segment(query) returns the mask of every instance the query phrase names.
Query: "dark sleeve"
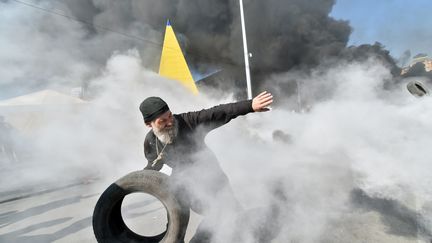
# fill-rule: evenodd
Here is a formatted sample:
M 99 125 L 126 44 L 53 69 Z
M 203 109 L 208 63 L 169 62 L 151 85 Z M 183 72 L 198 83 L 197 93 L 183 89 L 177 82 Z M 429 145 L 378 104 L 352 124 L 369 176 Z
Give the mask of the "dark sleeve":
M 201 126 L 208 131 L 214 129 L 227 123 L 231 120 L 241 115 L 245 115 L 251 112 L 254 112 L 252 108 L 252 100 L 245 100 L 239 102 L 224 104 L 213 107 L 209 109 L 204 109 L 200 111 L 184 113 L 180 114 L 190 128 L 194 129 L 199 126 Z
M 158 163 L 154 166 L 152 166 L 153 161 L 157 158 L 157 154 L 155 147 L 155 142 L 154 137 L 151 132 L 149 132 L 146 137 L 144 143 L 144 154 L 147 160 L 147 164 L 144 169 L 147 170 L 156 170 L 158 171 L 162 169 L 163 163 Z M 153 137 L 153 141 L 152 139 Z

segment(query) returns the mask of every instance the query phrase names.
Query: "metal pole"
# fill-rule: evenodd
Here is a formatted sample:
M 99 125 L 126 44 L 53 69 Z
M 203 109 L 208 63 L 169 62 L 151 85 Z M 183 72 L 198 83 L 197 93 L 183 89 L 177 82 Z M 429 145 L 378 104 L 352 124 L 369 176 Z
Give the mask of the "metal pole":
M 244 49 L 245 67 L 246 77 L 247 87 L 247 91 L 248 99 L 252 99 L 252 94 L 251 81 L 250 74 L 249 59 L 249 55 L 247 45 L 246 33 L 245 26 L 244 18 L 243 5 L 243 1 L 241 0 L 239 0 L 240 8 L 241 25 L 242 29 L 243 45 Z

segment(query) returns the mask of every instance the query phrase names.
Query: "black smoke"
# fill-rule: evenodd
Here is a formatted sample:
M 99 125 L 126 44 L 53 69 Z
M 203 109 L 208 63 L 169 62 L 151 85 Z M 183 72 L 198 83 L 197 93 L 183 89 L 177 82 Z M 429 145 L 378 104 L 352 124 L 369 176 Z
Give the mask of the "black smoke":
M 203 82 L 223 89 L 236 87 L 244 91 L 244 66 L 239 4 L 237 0 L 157 0 L 126 0 L 122 1 L 108 0 L 48 1 L 40 0 L 37 4 L 65 13 L 80 21 L 82 32 L 74 41 L 79 43 L 80 49 L 74 48 L 79 44 L 69 47 L 77 53 L 78 59 L 88 63 L 96 73 L 114 51 L 123 51 L 135 47 L 140 51 L 145 66 L 156 71 L 158 67 L 162 40 L 166 21 L 170 19 L 185 52 L 189 64 L 199 71 L 208 66 L 223 71 L 208 81 Z M 329 16 L 336 0 L 270 0 L 266 1 L 244 0 L 244 6 L 249 50 L 252 55 L 250 59 L 253 85 L 255 92 L 267 86 L 277 85 L 265 81 L 272 74 L 282 73 L 292 70 L 308 71 L 324 63 L 332 63 L 344 60 L 359 60 L 372 56 L 378 56 L 380 60 L 390 66 L 395 76 L 399 74 L 394 60 L 380 44 L 346 47 L 352 30 L 348 21 L 335 19 Z M 42 33 L 49 35 L 58 34 L 60 30 L 47 21 L 36 23 Z M 65 18 L 55 17 L 59 22 L 72 20 Z M 93 74 L 89 73 L 81 79 L 86 79 Z M 18 4 L 7 0 L 6 4 Z M 45 77 L 39 77 L 42 81 Z M 122 35 L 114 32 L 126 34 Z
M 426 71 L 426 69 L 425 64 L 421 62 L 417 62 L 409 68 L 407 72 L 403 74 L 403 77 L 425 77 L 429 79 L 430 80 L 432 80 L 432 71 Z
M 272 0 L 266 1 L 244 0 L 246 25 L 249 49 L 252 54 L 251 65 L 254 86 L 260 86 L 269 74 L 280 73 L 295 69 L 309 70 L 328 60 L 361 60 L 374 56 L 391 67 L 392 73 L 396 76 L 400 73 L 393 59 L 381 44 L 346 47 L 352 30 L 347 21 L 335 19 L 329 16 L 336 0 L 313 0 L 309 1 L 295 0 Z M 122 1 L 120 5 L 117 1 L 101 1 L 82 0 L 73 2 L 66 1 L 75 16 L 90 19 L 96 24 L 107 25 L 115 29 L 129 29 L 133 26 L 146 25 L 156 31 L 163 32 L 166 20 L 170 19 L 184 46 L 188 61 L 193 65 L 206 64 L 214 65 L 223 70 L 222 75 L 233 79 L 237 86 L 242 86 L 244 78 L 244 65 L 238 2 L 226 0 L 216 1 L 205 0 L 145 1 L 136 0 Z M 146 33 L 140 33 L 146 38 Z

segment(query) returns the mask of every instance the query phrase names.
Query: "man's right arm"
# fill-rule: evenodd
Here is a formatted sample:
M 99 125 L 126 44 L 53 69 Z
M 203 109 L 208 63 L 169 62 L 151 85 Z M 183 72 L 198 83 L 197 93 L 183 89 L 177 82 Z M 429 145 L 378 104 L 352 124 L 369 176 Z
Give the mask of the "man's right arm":
M 180 114 L 183 118 L 188 126 L 193 129 L 199 126 L 203 126 L 201 127 L 208 131 L 216 128 L 221 126 L 227 123 L 231 120 L 241 115 L 245 115 L 253 111 L 252 106 L 252 100 L 246 100 L 242 101 L 219 105 L 208 109 L 204 109 L 200 111 L 191 112 Z
M 212 108 L 199 111 L 180 114 L 183 118 L 188 126 L 193 129 L 200 125 L 204 127 L 207 132 L 218 127 L 223 125 L 227 123 L 231 120 L 239 116 L 254 112 L 262 112 L 270 110 L 266 107 L 271 105 L 273 101 L 273 96 L 265 90 L 251 100 L 245 100 L 237 102 L 219 105 Z

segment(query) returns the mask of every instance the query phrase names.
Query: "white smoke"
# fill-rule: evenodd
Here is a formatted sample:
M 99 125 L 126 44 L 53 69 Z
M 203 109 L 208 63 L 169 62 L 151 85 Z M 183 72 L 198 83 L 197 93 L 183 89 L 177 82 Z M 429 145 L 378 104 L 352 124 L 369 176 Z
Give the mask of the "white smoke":
M 308 112 L 297 113 L 283 107 L 293 107 L 288 102 L 297 100 L 285 97 L 283 93 L 275 94 L 275 101 L 282 100 L 271 112 L 247 115 L 236 119 L 211 133 L 206 140 L 230 178 L 236 194 L 245 208 L 253 208 L 277 203 L 282 208 L 282 229 L 277 242 L 315 242 L 326 236 L 338 226 L 362 227 L 345 219 L 351 215 L 351 192 L 358 187 L 372 197 L 395 200 L 420 214 L 421 223 L 431 221 L 431 192 L 430 187 L 432 166 L 430 162 L 432 102 L 430 97 L 419 99 L 412 97 L 403 86 L 396 90 L 383 90 L 383 82 L 391 77 L 388 70 L 372 59 L 364 63 L 349 63 L 325 70 L 317 70 L 310 75 L 290 73 L 272 77 L 275 82 L 295 77 L 301 85 L 301 97 L 310 107 Z M 166 100 L 173 112 L 178 113 L 205 108 L 232 100 L 232 94 L 228 93 L 218 100 L 208 98 L 205 93 L 198 96 L 189 95 L 186 90 L 175 82 L 161 78 L 149 70 L 147 63 L 153 52 L 140 56 L 135 48 L 127 51 L 112 47 L 112 55 L 101 70 L 92 60 L 84 58 L 86 50 L 99 47 L 106 54 L 105 46 L 98 46 L 105 40 L 116 43 L 121 40 L 113 34 L 106 34 L 99 38 L 86 40 L 85 31 L 76 22 L 60 21 L 52 16 L 41 14 L 12 3 L 2 3 L 10 6 L 0 9 L 0 15 L 5 17 L 0 24 L 5 37 L 0 39 L 2 51 L 0 78 L 2 83 L 22 84 L 30 80 L 62 90 L 67 90 L 70 86 L 89 81 L 93 99 L 78 108 L 64 107 L 38 112 L 42 122 L 30 137 L 26 137 L 31 155 L 25 158 L 20 168 L 6 166 L 14 180 L 16 188 L 47 180 L 53 184 L 69 179 L 81 179 L 84 175 L 97 176 L 110 183 L 130 171 L 141 169 L 146 165 L 142 144 L 147 130 L 138 109 L 139 103 L 148 96 L 159 96 Z M 272 139 L 273 130 L 281 130 L 291 136 L 291 143 L 280 143 Z M 286 196 L 286 200 L 275 199 L 275 190 Z M 51 25 L 39 24 L 35 27 L 29 23 L 47 23 Z M 348 230 L 339 234 L 354 235 Z M 21 43 L 31 43 L 28 49 Z M 42 28 L 55 28 L 47 32 Z
M 350 195 L 353 189 L 361 189 L 373 197 L 394 200 L 415 211 L 423 212 L 419 224 L 430 222 L 432 213 L 426 211 L 432 199 L 429 185 L 431 176 L 430 153 L 427 148 L 431 146 L 430 138 L 432 127 L 426 118 L 432 115 L 432 103 L 430 97 L 423 99 L 417 99 L 410 95 L 402 85 L 398 90 L 386 91 L 383 88 L 384 79 L 390 78 L 390 72 L 372 59 L 365 63 L 354 63 L 332 68 L 324 72 L 320 69 L 319 76 L 309 75 L 310 87 L 305 87 L 310 93 L 331 90 L 324 100 L 315 104 L 308 113 L 294 113 L 278 108 L 269 113 L 249 115 L 244 121 L 237 121 L 217 131 L 209 137 L 208 142 L 215 151 L 227 172 L 233 180 L 237 190 L 249 206 L 270 205 L 272 197 L 270 185 L 275 186 L 274 180 L 282 184 L 289 199 L 283 206 L 284 223 L 280 242 L 295 240 L 302 242 L 316 242 L 324 236 L 328 236 L 342 226 L 333 227 L 332 225 L 343 220 L 350 213 Z M 292 144 L 282 144 L 271 140 L 271 134 L 277 128 L 292 136 Z M 278 78 L 288 78 L 289 73 Z M 353 230 L 344 234 L 353 234 Z
M 1 3 L 0 15 L 2 16 L 1 28 L 3 38 L 0 38 L 0 43 L 2 46 L 2 56 L 0 63 L 3 67 L 0 72 L 1 84 L 13 84 L 17 82 L 35 87 L 39 84 L 45 85 L 49 83 L 61 86 L 65 84 L 71 84 L 71 80 L 79 85 L 77 82 L 93 72 L 92 69 L 95 65 L 89 60 L 83 59 L 82 44 L 78 41 L 85 35 L 80 24 L 70 21 L 64 21 L 50 15 L 38 12 L 31 8 L 12 3 Z M 21 89 L 26 89 L 26 87 L 21 87 Z
M 323 90 L 334 90 L 312 106 L 309 112 L 295 113 L 283 109 L 283 104 L 266 113 L 257 113 L 238 118 L 211 133 L 207 139 L 208 145 L 215 153 L 229 177 L 240 200 L 246 209 L 274 204 L 274 190 L 282 188 L 286 200 L 278 203 L 282 208 L 283 224 L 278 243 L 288 240 L 298 240 L 302 242 L 315 242 L 350 210 L 350 192 L 357 187 L 374 196 L 395 200 L 421 212 L 431 200 L 429 187 L 431 166 L 428 148 L 432 144 L 429 139 L 432 129 L 428 119 L 432 114 L 432 103 L 429 97 L 415 100 L 401 85 L 400 90 L 384 91 L 382 85 L 385 79 L 391 77 L 387 69 L 371 60 L 366 63 L 355 63 L 333 68 L 317 76 L 309 76 L 311 87 L 304 87 L 311 95 L 326 83 L 332 87 Z M 71 177 L 79 178 L 85 173 L 94 173 L 108 181 L 116 179 L 130 171 L 143 168 L 146 163 L 142 151 L 142 142 L 147 132 L 138 109 L 139 103 L 146 97 L 154 95 L 164 97 L 174 114 L 208 107 L 231 100 L 229 93 L 223 100 L 210 100 L 203 94 L 197 97 L 188 94 L 184 88 L 175 82 L 163 79 L 144 68 L 137 51 L 132 50 L 125 53 L 116 53 L 108 61 L 106 67 L 92 83 L 91 89 L 98 95 L 82 109 L 73 111 L 64 110 L 47 119 L 37 134 L 36 147 L 43 155 L 43 161 L 34 162 L 44 164 L 41 176 L 62 177 L 66 174 Z M 272 140 L 271 133 L 278 128 L 291 136 L 293 142 L 285 144 Z M 285 79 L 287 74 L 277 78 Z M 414 207 L 410 201 L 415 200 Z

